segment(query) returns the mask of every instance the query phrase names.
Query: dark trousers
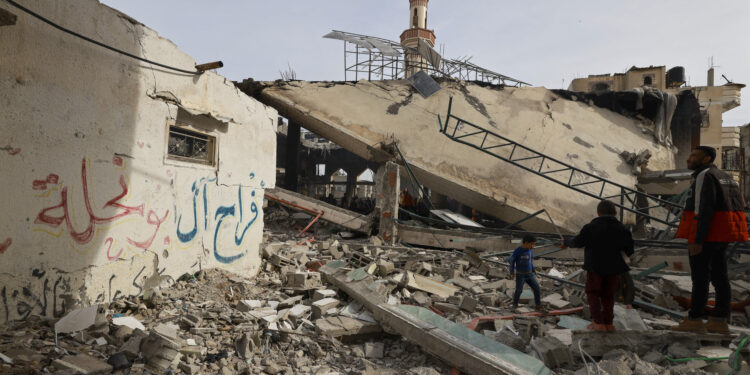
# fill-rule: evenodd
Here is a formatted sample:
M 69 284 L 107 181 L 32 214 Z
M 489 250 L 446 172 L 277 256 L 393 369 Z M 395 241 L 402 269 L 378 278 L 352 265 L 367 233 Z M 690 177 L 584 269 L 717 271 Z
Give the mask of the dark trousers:
M 537 281 L 535 276 L 533 272 L 527 273 L 516 273 L 516 285 L 513 300 L 513 304 L 517 305 L 519 300 L 522 293 L 524 284 L 528 284 L 531 288 L 534 294 L 535 305 L 541 305 L 540 289 Z
M 588 272 L 585 290 L 587 294 L 587 298 L 593 323 L 612 325 L 614 316 L 613 310 L 615 299 L 615 293 L 617 289 L 619 275 L 603 275 L 592 272 Z
M 701 252 L 694 256 L 690 256 L 689 260 L 691 269 L 692 289 L 692 301 L 689 316 L 692 319 L 701 319 L 706 317 L 705 307 L 708 300 L 709 282 L 714 286 L 716 298 L 715 308 L 712 316 L 720 318 L 728 318 L 730 309 L 731 287 L 728 279 L 726 251 L 729 243 L 705 242 Z

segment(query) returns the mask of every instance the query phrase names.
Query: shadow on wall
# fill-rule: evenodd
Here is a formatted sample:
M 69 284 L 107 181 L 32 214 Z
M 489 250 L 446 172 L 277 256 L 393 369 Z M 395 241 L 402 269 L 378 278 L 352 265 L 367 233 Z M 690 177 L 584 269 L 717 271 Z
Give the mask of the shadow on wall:
M 84 295 L 92 280 L 85 274 L 92 265 L 103 265 L 114 259 L 139 256 L 156 241 L 166 241 L 157 234 L 162 223 L 169 218 L 170 211 L 152 209 L 149 202 L 143 201 L 131 186 L 132 153 L 148 141 L 133 138 L 138 122 L 139 101 L 146 97 L 140 77 L 148 72 L 136 61 L 61 32 L 14 8 L 9 8 L 19 16 L 16 26 L 4 27 L 0 34 L 0 50 L 5 51 L 0 62 L 0 102 L 2 106 L 0 145 L 5 146 L 0 153 L 0 209 L 4 214 L 0 222 L 0 322 L 37 315 L 48 317 L 60 317 L 72 301 Z M 27 1 L 24 5 L 63 26 L 140 56 L 139 25 L 95 1 L 65 2 Z M 138 288 L 149 274 L 144 267 L 129 283 Z M 119 270 L 112 266 L 109 279 L 95 280 L 98 288 L 109 282 L 110 287 Z M 109 295 L 99 295 L 96 300 L 109 300 L 119 292 L 110 288 Z M 123 227 L 128 227 L 132 236 L 121 236 Z

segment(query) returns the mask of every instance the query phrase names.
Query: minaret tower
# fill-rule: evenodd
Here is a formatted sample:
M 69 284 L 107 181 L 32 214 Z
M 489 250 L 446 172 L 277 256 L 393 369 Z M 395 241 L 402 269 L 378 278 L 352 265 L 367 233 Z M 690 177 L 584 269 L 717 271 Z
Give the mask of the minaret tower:
M 404 31 L 400 37 L 402 46 L 417 49 L 419 38 L 423 39 L 432 47 L 434 47 L 436 38 L 433 30 L 427 29 L 427 10 L 429 0 L 409 0 L 410 5 L 409 28 Z M 410 53 L 406 52 L 407 68 L 407 78 L 423 68 L 430 64 L 418 54 Z

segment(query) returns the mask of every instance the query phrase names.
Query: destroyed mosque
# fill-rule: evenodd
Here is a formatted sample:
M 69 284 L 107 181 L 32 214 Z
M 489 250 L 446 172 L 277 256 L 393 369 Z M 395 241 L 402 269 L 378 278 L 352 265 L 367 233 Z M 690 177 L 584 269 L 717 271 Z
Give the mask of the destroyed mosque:
M 223 62 L 198 62 L 145 24 L 98 1 L 0 0 L 0 129 L 0 190 L 0 367 L 0 374 L 227 374 L 750 374 L 750 243 L 730 242 L 726 253 L 731 302 L 726 334 L 672 331 L 690 311 L 694 287 L 687 241 L 675 237 L 689 195 L 694 172 L 684 166 L 696 146 L 716 149 L 714 164 L 747 201 L 750 196 L 745 150 L 750 146 L 750 127 L 723 127 L 722 114 L 739 106 L 744 84 L 717 80 L 712 66 L 704 86 L 688 86 L 684 67 L 634 66 L 623 73 L 591 75 L 573 80 L 566 90 L 534 86 L 532 77 L 515 78 L 436 52 L 436 32 L 428 27 L 428 0 L 408 0 L 409 24 L 397 40 L 342 31 L 322 31 L 320 43 L 343 43 L 344 77 L 343 81 L 255 80 L 249 67 L 246 79 L 234 82 L 217 73 Z M 587 294 L 584 249 L 565 245 L 596 216 L 601 201 L 609 201 L 634 240 L 627 272 L 619 276 L 610 331 L 597 329 Z M 518 296 L 508 258 L 534 237 L 533 268 L 541 293 L 539 305 L 528 286 Z M 714 310 L 719 298 L 711 288 L 706 309 Z

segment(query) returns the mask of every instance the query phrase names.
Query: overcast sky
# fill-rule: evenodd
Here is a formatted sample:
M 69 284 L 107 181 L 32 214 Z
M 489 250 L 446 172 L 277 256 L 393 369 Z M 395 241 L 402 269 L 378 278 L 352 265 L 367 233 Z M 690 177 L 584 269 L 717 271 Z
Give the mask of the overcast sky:
M 705 85 L 709 59 L 712 55 L 716 66 L 716 84 L 724 84 L 723 74 L 734 82 L 750 84 L 750 0 L 632 0 L 628 1 L 574 0 L 501 1 L 497 0 L 431 0 L 427 27 L 435 30 L 438 45 L 444 45 L 446 57 L 473 56 L 471 61 L 489 69 L 540 86 L 551 88 L 566 88 L 572 79 L 593 74 L 624 72 L 631 66 L 665 65 L 668 69 L 677 65 L 685 67 L 689 82 L 693 86 Z M 175 43 L 199 63 L 222 60 L 226 66 L 218 71 L 234 81 L 250 77 L 259 80 L 275 80 L 290 65 L 302 80 L 344 80 L 343 42 L 321 38 L 332 29 L 377 36 L 397 41 L 409 21 L 408 0 L 228 0 L 216 1 L 174 0 L 102 0 L 107 4 L 132 16 Z M 724 126 L 735 126 L 750 123 L 750 89 L 743 89 L 744 105 L 724 113 Z M 158 56 L 147 56 L 158 61 Z

